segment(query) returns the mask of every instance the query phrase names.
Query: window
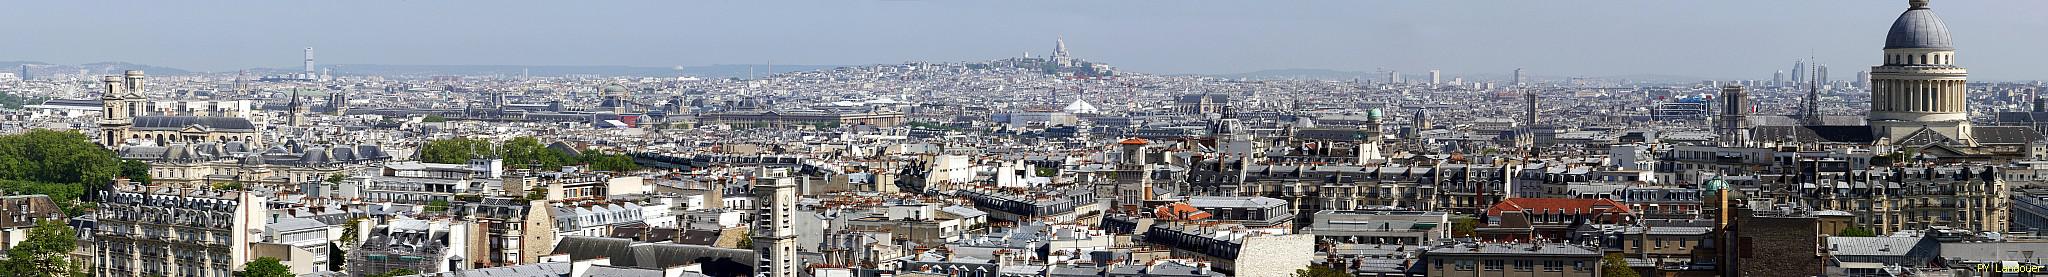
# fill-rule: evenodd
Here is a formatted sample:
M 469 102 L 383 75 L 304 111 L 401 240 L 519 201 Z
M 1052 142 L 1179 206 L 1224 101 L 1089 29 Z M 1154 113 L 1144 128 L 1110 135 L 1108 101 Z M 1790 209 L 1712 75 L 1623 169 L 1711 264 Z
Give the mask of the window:
M 1534 267 L 1534 262 L 1530 260 L 1514 260 L 1514 269 L 1517 271 L 1533 271 Z
M 1543 262 L 1543 270 L 1547 272 L 1559 272 L 1563 270 L 1564 266 L 1564 261 L 1558 260 L 1547 260 Z
M 1576 271 L 1584 272 L 1585 271 L 1589 271 L 1589 269 L 1585 261 L 1574 261 L 1574 264 L 1573 269 Z
M 1484 262 L 1485 270 L 1492 271 L 1499 271 L 1503 270 L 1504 264 L 1503 260 L 1485 260 Z
M 1443 259 L 1436 259 L 1432 262 L 1434 263 L 1434 268 L 1438 270 L 1442 270 L 1444 268 L 1444 264 Z
M 1473 261 L 1469 260 L 1460 260 L 1455 262 L 1456 270 L 1461 271 L 1473 271 L 1474 267 Z

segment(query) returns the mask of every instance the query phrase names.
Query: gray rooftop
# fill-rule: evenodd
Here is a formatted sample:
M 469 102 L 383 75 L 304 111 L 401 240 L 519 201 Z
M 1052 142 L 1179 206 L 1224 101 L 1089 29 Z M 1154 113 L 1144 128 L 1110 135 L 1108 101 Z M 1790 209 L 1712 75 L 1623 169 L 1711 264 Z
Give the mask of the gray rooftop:
M 1900 15 L 1892 26 L 1886 39 L 1886 49 L 1909 49 L 1920 48 L 1943 49 L 1954 49 L 1950 35 L 1943 21 L 1926 6 L 1927 1 L 1921 0 L 1912 1 L 1911 8 Z

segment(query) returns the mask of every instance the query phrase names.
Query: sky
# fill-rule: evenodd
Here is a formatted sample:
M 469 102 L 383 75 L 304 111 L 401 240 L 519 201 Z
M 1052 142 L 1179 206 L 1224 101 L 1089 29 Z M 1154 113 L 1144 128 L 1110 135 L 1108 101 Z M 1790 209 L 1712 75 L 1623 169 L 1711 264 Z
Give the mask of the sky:
M 1725 0 L 1666 1 L 1606 0 L 1315 0 L 1259 1 L 1157 0 L 647 0 L 538 1 L 406 0 L 377 1 L 251 0 L 113 1 L 21 1 L 0 9 L 9 26 L 0 29 L 0 59 L 68 64 L 121 61 L 205 71 L 226 71 L 254 67 L 297 68 L 303 47 L 314 47 L 320 63 L 436 65 L 532 65 L 885 64 L 912 61 L 979 61 L 1051 52 L 1056 38 L 1064 38 L 1074 56 L 1139 72 L 1163 74 L 1213 74 L 1301 68 L 1374 72 L 1388 70 L 1417 73 L 1439 68 L 1447 76 L 1505 74 L 1518 67 L 1544 76 L 1604 76 L 1655 74 L 1724 79 L 1768 79 L 1773 72 L 1790 70 L 1795 60 L 1814 56 L 1841 80 L 1878 62 L 1886 30 L 1907 4 L 1905 0 Z M 1960 65 L 1970 68 L 1974 80 L 2048 80 L 2048 50 L 2048 0 L 1935 0 L 1933 6 L 1953 32 Z

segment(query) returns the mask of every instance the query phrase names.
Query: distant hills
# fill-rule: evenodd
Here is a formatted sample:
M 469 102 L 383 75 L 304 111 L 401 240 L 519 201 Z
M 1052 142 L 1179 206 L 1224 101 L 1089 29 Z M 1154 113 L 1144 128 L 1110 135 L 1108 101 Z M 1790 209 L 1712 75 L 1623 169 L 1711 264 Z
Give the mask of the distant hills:
M 23 65 L 28 65 L 30 74 L 41 76 L 47 76 L 55 74 L 77 74 L 82 70 L 93 75 L 109 75 L 118 74 L 127 70 L 141 70 L 153 75 L 180 75 L 193 73 L 189 71 L 176 68 L 120 62 L 102 62 L 72 65 L 63 65 L 32 61 L 0 61 L 0 72 L 19 73 Z
M 574 74 L 590 74 L 608 76 L 668 77 L 682 75 L 716 78 L 743 78 L 793 72 L 824 70 L 848 66 L 840 65 L 728 64 L 685 66 L 679 71 L 674 67 L 643 66 L 515 65 L 395 65 L 373 64 L 334 64 L 319 66 L 338 75 L 370 75 L 403 77 L 452 76 L 477 76 L 494 75 L 512 77 L 523 74 L 546 77 Z M 55 74 L 76 74 L 82 70 L 94 75 L 112 75 L 127 70 L 143 70 L 152 75 L 180 75 L 205 73 L 170 67 L 119 62 L 102 62 L 72 65 L 63 65 L 32 61 L 0 61 L 0 72 L 17 73 L 24 64 L 29 65 L 30 73 L 39 76 L 49 76 Z M 1344 81 L 1356 80 L 1385 81 L 1387 72 L 1372 72 L 1323 69 L 1293 68 L 1222 74 L 1191 74 L 1191 76 L 1204 76 L 1233 79 L 1264 80 L 1321 80 Z M 1690 76 L 1651 74 L 1634 74 L 1630 75 L 1589 77 L 1595 79 L 1636 83 L 1682 83 L 1713 79 Z M 1512 79 L 1512 74 L 1504 72 L 1496 74 L 1444 74 L 1443 81 L 1448 82 L 1457 77 L 1462 77 L 1469 81 L 1498 81 Z M 298 72 L 299 68 L 253 68 L 248 70 L 254 75 L 267 75 Z M 1401 72 L 1406 80 L 1427 80 L 1426 72 Z M 1528 78 L 1543 80 L 1558 80 L 1566 77 L 1532 75 Z
M 417 76 L 455 75 L 464 76 L 494 75 L 518 76 L 524 73 L 533 76 L 559 76 L 571 74 L 593 74 L 607 76 L 635 76 L 662 77 L 683 75 L 720 78 L 763 76 L 779 73 L 820 70 L 844 67 L 840 65 L 752 65 L 744 64 L 726 65 L 684 66 L 680 72 L 674 67 L 625 66 L 534 66 L 512 65 L 388 65 L 366 64 L 337 64 L 323 67 L 333 70 L 333 74 L 344 75 Z
M 1322 69 L 1272 69 L 1240 73 L 1218 74 L 1201 74 L 1197 75 L 1233 79 L 1264 80 L 1321 80 L 1340 81 L 1361 80 L 1383 82 L 1387 77 L 1387 71 L 1371 72 Z M 1578 77 L 1633 83 L 1683 83 L 1714 79 L 1691 76 L 1648 74 L 1632 74 L 1630 75 L 1586 77 Z M 1468 81 L 1505 81 L 1513 78 L 1512 73 L 1467 74 L 1460 75 L 1447 72 L 1441 77 L 1441 81 L 1450 82 L 1455 78 L 1462 77 Z M 1427 80 L 1427 71 L 1403 71 L 1402 75 L 1405 80 Z M 1524 77 L 1539 80 L 1557 80 L 1569 78 L 1544 75 L 1531 75 Z
M 1377 80 L 1376 78 L 1384 78 L 1384 73 L 1374 73 L 1354 71 L 1347 71 L 1324 69 L 1272 69 L 1249 72 L 1225 74 L 1203 74 L 1207 76 L 1232 79 L 1273 80 L 1350 80 L 1354 79 Z
M 487 75 L 518 76 L 524 72 L 533 76 L 559 76 L 571 74 L 592 74 L 606 76 L 633 76 L 664 77 L 682 75 L 718 78 L 744 78 L 750 75 L 763 76 L 779 73 L 820 70 L 845 67 L 841 65 L 766 65 L 744 64 L 692 66 L 684 66 L 680 72 L 673 67 L 631 66 L 534 66 L 512 65 L 391 65 L 369 64 L 335 64 L 319 66 L 324 70 L 331 70 L 333 74 L 342 75 L 413 76 L 438 76 L 442 75 L 475 76 Z M 38 76 L 49 76 L 57 74 L 78 74 L 82 69 L 91 75 L 113 75 L 128 70 L 142 70 L 151 75 L 183 75 L 199 73 L 206 73 L 170 67 L 118 62 L 103 62 L 72 65 L 65 65 L 34 61 L 0 61 L 0 72 L 18 73 L 23 65 L 29 65 L 30 74 Z M 254 75 L 266 75 L 298 72 L 299 68 L 251 68 L 250 73 Z M 213 73 L 234 73 L 230 71 Z

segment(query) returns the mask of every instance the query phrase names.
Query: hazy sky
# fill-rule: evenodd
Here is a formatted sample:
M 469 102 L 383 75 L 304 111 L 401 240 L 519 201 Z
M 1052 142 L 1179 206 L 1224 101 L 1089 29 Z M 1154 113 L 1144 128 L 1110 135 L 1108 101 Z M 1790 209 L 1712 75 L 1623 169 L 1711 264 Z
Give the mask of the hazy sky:
M 1147 73 L 1227 73 L 1290 68 L 1419 72 L 1438 67 L 1447 74 L 1503 74 L 1519 66 L 1541 75 L 1603 76 L 1633 74 L 1666 74 L 1721 78 L 1767 79 L 1773 71 L 1789 70 L 1793 60 L 1815 55 L 1840 79 L 1877 62 L 1887 26 L 1907 7 L 1906 0 L 1701 0 L 1689 1 L 1469 0 L 1224 1 L 1074 0 L 989 1 L 969 0 L 461 1 L 198 0 L 194 1 L 23 1 L 6 4 L 0 13 L 10 24 L 0 30 L 0 60 L 29 60 L 62 63 L 124 61 L 218 72 L 250 67 L 296 67 L 302 47 L 315 47 L 321 63 L 499 65 L 633 65 L 654 66 L 757 63 L 800 64 L 855 64 L 982 60 L 1050 52 L 1055 38 L 1065 37 L 1073 55 Z M 1953 31 L 1961 62 L 1977 80 L 2048 79 L 2048 0 L 1935 0 L 1933 6 Z

